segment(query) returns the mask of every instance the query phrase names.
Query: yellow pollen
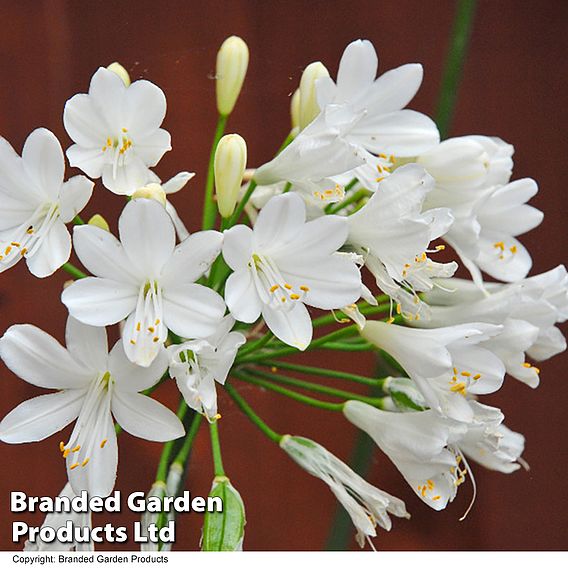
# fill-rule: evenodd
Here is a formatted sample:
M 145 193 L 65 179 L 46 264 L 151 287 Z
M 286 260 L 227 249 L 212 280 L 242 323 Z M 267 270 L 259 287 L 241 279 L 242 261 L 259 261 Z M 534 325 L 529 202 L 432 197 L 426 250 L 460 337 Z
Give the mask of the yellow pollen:
M 427 483 L 428 487 L 430 490 L 433 489 L 434 485 L 433 481 L 429 479 L 428 481 L 427 479 Z
M 90 460 L 90 458 L 86 458 L 81 464 L 82 467 L 85 467 L 88 463 Z
M 479 380 L 481 378 L 481 374 L 477 374 L 473 376 L 473 380 Z
M 379 177 L 374 180 L 378 183 L 384 180 L 384 177 Z
M 18 242 L 11 242 L 11 245 L 15 247 L 19 247 L 22 245 Z
M 454 392 L 458 392 L 465 397 L 466 393 L 466 387 L 465 383 L 461 382 L 450 387 L 450 391 Z
M 518 249 L 516 249 L 518 248 L 514 245 L 509 248 L 511 249 L 509 249 L 512 254 L 516 254 Z
M 425 497 L 426 492 L 427 488 L 425 484 L 422 488 L 421 493 L 422 497 Z
M 275 366 L 272 366 L 271 369 L 270 369 L 272 373 L 276 373 L 278 370 L 279 369 Z
M 380 152 L 379 157 L 383 159 L 387 159 L 387 158 L 386 154 L 382 153 L 381 154 Z
M 396 306 L 396 312 L 399 316 L 401 314 L 402 308 L 400 303 L 399 302 Z
M 65 449 L 63 452 L 63 458 L 67 458 L 70 452 L 70 449 Z
M 390 173 L 391 170 L 390 167 L 384 166 L 383 168 L 385 171 Z
M 7 255 L 11 252 L 12 248 L 11 246 L 7 246 L 4 252 L 5 255 Z
M 79 446 L 78 444 L 76 447 L 71 450 L 71 451 L 75 453 L 76 452 L 80 450 L 81 448 L 80 444 Z
M 140 331 L 141 327 L 141 323 L 139 321 L 136 326 L 136 331 Z
M 436 501 L 440 499 L 441 497 L 440 495 L 436 495 L 432 497 L 432 500 Z
M 133 346 L 134 345 L 136 344 L 136 341 L 133 339 L 131 339 L 130 342 Z
M 222 415 L 218 413 L 217 413 L 214 418 L 217 420 L 221 419 L 222 417 Z
M 533 366 L 530 363 L 526 362 L 524 364 L 523 362 L 523 367 L 527 368 L 531 368 Z
M 161 320 L 160 319 L 156 319 L 155 322 L 155 324 L 156 326 L 160 324 L 161 322 Z
M 456 367 L 453 367 L 453 371 L 454 375 L 457 375 L 458 373 L 458 371 Z
M 34 229 L 33 228 L 30 228 L 26 231 L 28 235 L 29 233 L 30 235 L 34 233 Z
M 470 377 L 471 375 L 472 374 L 466 371 L 463 372 L 461 372 L 461 375 L 465 377 Z
M 280 285 L 276 284 L 274 285 L 270 288 L 270 292 L 272 293 L 276 291 L 279 287 L 279 286 Z
M 311 289 L 307 286 L 303 285 L 299 287 L 301 291 L 307 292 Z
M 287 290 L 291 290 L 292 288 L 293 287 L 289 284 L 285 283 L 284 286 Z
M 59 448 L 62 453 L 65 449 L 65 445 L 63 441 L 61 441 L 59 445 Z
M 104 448 L 108 440 L 108 439 L 105 438 L 105 439 L 101 441 L 100 446 L 101 449 Z
M 532 366 L 534 367 L 532 367 L 534 371 L 538 374 L 540 374 L 540 369 L 536 367 Z
M 501 250 L 502 251 L 504 251 L 505 247 L 504 242 L 502 241 L 500 241 L 493 244 L 494 248 L 497 248 Z
M 286 298 L 285 297 L 281 297 L 281 302 L 284 303 L 286 302 Z
M 300 299 L 300 296 L 299 295 L 294 293 L 295 294 L 291 294 L 290 297 L 292 300 L 296 300 Z
M 325 189 L 325 194 L 328 195 L 332 195 L 334 193 L 333 190 L 328 190 L 330 189 L 326 190 Z
M 150 326 L 147 328 L 148 332 L 153 333 L 154 333 L 155 329 L 153 326 Z
M 393 156 L 392 153 L 389 157 L 389 161 L 394 164 L 395 160 L 394 154 Z
M 129 131 L 125 128 L 122 128 L 122 132 L 126 133 L 127 132 Z
M 421 261 L 423 261 L 423 262 L 427 260 L 427 256 L 425 252 L 423 252 L 421 256 Z
M 25 247 L 21 249 L 20 254 L 23 257 L 28 251 L 29 250 Z
M 159 341 L 159 337 L 155 336 L 154 338 L 153 336 L 153 341 L 154 343 Z
M 418 314 L 416 314 L 414 319 L 416 320 L 414 321 L 419 321 L 420 319 L 420 315 Z
M 79 467 L 80 464 L 78 462 L 70 466 L 70 470 L 72 470 L 78 467 Z
M 441 244 L 443 245 L 439 245 L 435 247 L 437 251 L 442 251 L 446 249 L 445 245 Z
M 112 141 L 110 137 L 108 138 L 107 139 L 107 146 L 110 147 L 112 146 Z
M 388 324 L 392 324 L 395 320 L 395 318 L 394 317 L 390 317 L 387 321 L 386 323 Z

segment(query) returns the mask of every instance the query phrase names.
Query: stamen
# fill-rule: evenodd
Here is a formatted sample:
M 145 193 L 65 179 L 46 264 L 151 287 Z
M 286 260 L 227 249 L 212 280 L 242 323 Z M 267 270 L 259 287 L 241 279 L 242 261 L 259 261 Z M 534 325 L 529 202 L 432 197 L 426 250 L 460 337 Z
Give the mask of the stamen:
M 85 467 L 88 463 L 90 460 L 90 458 L 86 458 L 81 464 L 82 467 Z
M 101 441 L 100 446 L 101 449 L 104 448 L 108 440 L 108 439 L 105 438 L 105 439 Z

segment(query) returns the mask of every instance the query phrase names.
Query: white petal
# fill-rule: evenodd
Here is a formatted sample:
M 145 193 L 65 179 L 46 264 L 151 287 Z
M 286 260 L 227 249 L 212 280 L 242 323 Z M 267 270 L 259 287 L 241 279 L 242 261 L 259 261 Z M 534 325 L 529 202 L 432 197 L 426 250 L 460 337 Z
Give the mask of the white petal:
M 83 175 L 78 175 L 71 178 L 62 185 L 60 193 L 60 211 L 61 219 L 66 223 L 72 221 L 75 216 L 81 212 L 90 200 L 94 187 L 94 183 Z
M 93 99 L 88 95 L 83 93 L 77 94 L 67 101 L 64 108 L 63 120 L 66 131 L 74 142 L 85 148 L 96 148 L 100 151 L 106 140 L 112 130 L 105 122 L 105 120 L 95 105 Z
M 126 89 L 123 109 L 124 113 L 123 118 L 125 122 L 124 126 L 135 140 L 142 139 L 149 135 L 154 133 L 160 126 L 164 119 L 166 111 L 166 99 L 162 90 L 157 86 L 146 80 L 138 80 L 133 83 Z
M 313 331 L 311 319 L 307 308 L 301 303 L 297 303 L 291 310 L 276 310 L 264 305 L 262 311 L 263 317 L 267 325 L 274 335 L 282 341 L 303 351 L 308 347 L 311 341 Z
M 25 170 L 37 186 L 53 201 L 57 200 L 63 181 L 65 165 L 63 152 L 59 142 L 53 133 L 44 128 L 38 128 L 29 135 L 24 145 L 22 153 L 22 158 Z
M 362 91 L 368 88 L 373 82 L 376 76 L 378 64 L 378 60 L 376 52 L 371 42 L 367 40 L 358 40 L 349 44 L 343 53 L 338 70 L 337 81 L 337 90 L 336 97 L 340 99 L 338 102 L 344 102 L 356 96 Z
M 51 275 L 65 263 L 69 260 L 71 252 L 71 238 L 67 229 L 62 221 L 59 218 L 53 225 L 39 246 L 32 256 L 26 256 L 26 262 L 31 273 L 36 277 L 43 278 Z
M 120 242 L 108 231 L 92 225 L 83 225 L 74 227 L 73 241 L 75 252 L 85 267 L 95 276 L 112 280 L 120 280 L 137 288 L 143 280 L 143 275 L 138 275 L 139 269 L 130 260 Z
M 87 175 L 94 179 L 100 178 L 102 175 L 104 166 L 107 162 L 106 157 L 103 153 L 101 147 L 87 148 L 74 144 L 67 149 L 66 152 L 67 157 L 71 166 L 79 168 Z
M 162 184 L 162 188 L 167 195 L 175 193 L 181 190 L 196 174 L 193 172 L 182 171 L 180 172 L 170 179 Z
M 157 401 L 141 394 L 116 391 L 113 397 L 112 406 L 112 412 L 117 422 L 129 433 L 143 439 L 162 442 L 176 439 L 184 435 L 184 428 L 180 421 L 175 414 Z
M 78 416 L 86 391 L 77 389 L 73 389 L 52 394 L 42 395 L 23 402 L 7 415 L 0 424 L 0 439 L 7 443 L 22 443 L 40 441 L 63 429 Z
M 120 195 L 131 195 L 138 189 L 142 187 L 146 184 L 151 173 L 141 157 L 134 153 L 129 151 L 126 164 L 119 164 L 115 169 L 113 164 L 106 163 L 102 169 L 102 182 L 105 187 L 114 193 Z
M 156 201 L 147 199 L 134 199 L 127 204 L 119 220 L 119 228 L 120 238 L 126 253 L 134 265 L 138 267 L 139 272 L 145 274 L 148 279 L 154 279 L 158 278 L 162 269 L 173 253 L 175 246 L 175 230 L 172 222 L 164 207 Z
M 173 204 L 168 200 L 166 200 L 165 208 L 171 219 L 174 225 L 176 232 L 178 238 L 180 242 L 186 239 L 190 234 L 182 220 Z
M 101 66 L 95 73 L 91 79 L 89 90 L 89 96 L 92 98 L 94 106 L 97 110 L 104 118 L 107 126 L 115 131 L 125 126 L 121 122 L 125 92 L 127 88 L 121 78 L 115 73 Z
M 248 263 L 252 255 L 252 243 L 253 233 L 250 227 L 243 225 L 237 225 L 224 232 L 224 237 L 222 249 L 223 253 L 223 257 L 225 261 L 232 270 L 237 270 L 246 269 Z
M 154 167 L 160 160 L 166 151 L 171 150 L 171 136 L 165 129 L 159 129 L 150 135 L 145 137 L 141 142 L 136 143 L 134 150 L 137 156 L 139 156 L 147 166 Z
M 135 309 L 138 295 L 138 289 L 132 285 L 103 278 L 88 277 L 77 281 L 63 291 L 61 299 L 73 317 L 86 324 L 98 326 L 111 325 L 123 320 Z
M 105 327 L 96 327 L 83 324 L 71 316 L 67 318 L 66 333 L 66 345 L 68 350 L 74 358 L 96 374 L 105 370 L 107 366 L 108 351 L 107 336 Z
M 260 315 L 262 307 L 262 303 L 255 288 L 251 273 L 248 269 L 244 269 L 230 275 L 226 283 L 225 290 L 225 299 L 228 307 L 232 315 L 238 320 L 247 323 L 252 323 L 257 320 Z
M 20 377 L 30 383 L 39 387 L 56 389 L 79 388 L 85 387 L 92 378 L 92 372 L 73 359 L 67 350 L 52 337 L 35 326 L 27 325 L 15 325 L 9 328 L 0 341 L 0 355 L 7 367 Z
M 135 364 L 129 361 L 125 354 L 123 346 L 123 342 L 119 340 L 114 346 L 109 357 L 108 369 L 115 382 L 116 390 L 123 392 L 141 392 L 155 385 L 162 377 L 167 369 L 168 361 L 165 349 L 160 349 L 159 353 L 150 366 L 144 367 Z
M 226 307 L 222 297 L 211 289 L 197 284 L 188 284 L 163 291 L 163 313 L 165 325 L 176 334 L 186 338 L 198 338 L 210 336 L 214 333 L 224 315 Z
M 200 231 L 192 234 L 176 247 L 171 257 L 167 262 L 162 271 L 161 283 L 167 288 L 169 283 L 177 285 L 181 285 L 193 283 L 201 277 L 209 268 L 220 252 L 223 240 L 223 234 L 217 231 L 210 230 L 208 231 Z

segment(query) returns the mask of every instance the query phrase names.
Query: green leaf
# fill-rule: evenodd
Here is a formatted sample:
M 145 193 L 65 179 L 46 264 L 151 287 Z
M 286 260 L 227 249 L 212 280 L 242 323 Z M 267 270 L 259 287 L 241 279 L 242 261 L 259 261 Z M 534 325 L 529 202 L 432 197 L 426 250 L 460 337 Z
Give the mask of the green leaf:
M 209 497 L 220 497 L 223 503 L 223 512 L 206 512 L 204 521 L 202 545 L 202 551 L 232 551 L 241 550 L 244 536 L 245 514 L 244 504 L 239 493 L 232 485 L 227 477 L 215 477 Z

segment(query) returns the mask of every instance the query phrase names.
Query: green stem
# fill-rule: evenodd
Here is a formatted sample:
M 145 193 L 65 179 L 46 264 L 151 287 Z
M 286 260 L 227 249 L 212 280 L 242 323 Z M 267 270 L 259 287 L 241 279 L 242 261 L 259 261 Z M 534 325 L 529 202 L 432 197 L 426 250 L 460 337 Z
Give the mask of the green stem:
M 238 379 L 270 390 L 302 403 L 321 409 L 335 411 L 342 411 L 344 403 L 332 403 L 326 402 L 298 393 L 264 380 L 252 377 L 244 373 L 233 370 L 232 373 Z
M 358 344 L 354 344 L 343 342 L 327 342 L 323 347 L 324 349 L 342 351 L 356 352 L 361 351 L 373 351 L 377 349 L 376 346 L 369 343 Z
M 476 0 L 458 0 L 456 9 L 449 48 L 445 63 L 436 115 L 436 120 L 442 139 L 447 137 L 455 106 L 458 90 L 472 26 L 476 4 Z
M 228 116 L 219 115 L 214 137 L 209 161 L 205 192 L 203 212 L 203 220 L 202 224 L 204 230 L 211 229 L 215 226 L 215 222 L 217 214 L 217 206 L 213 198 L 214 182 L 214 165 L 216 148 L 220 140 L 224 133 Z
M 343 209 L 352 203 L 358 201 L 362 198 L 371 194 L 367 189 L 362 189 L 357 191 L 356 191 L 347 197 L 342 201 L 330 207 L 327 211 L 328 214 L 334 214 Z
M 251 352 L 259 350 L 269 342 L 275 336 L 269 330 L 265 335 L 256 341 L 249 344 L 246 344 L 244 348 L 239 351 L 239 355 L 242 356 L 246 355 Z
M 308 366 L 276 360 L 269 360 L 267 361 L 259 362 L 258 365 L 269 367 L 274 367 L 277 369 L 282 369 L 294 371 L 309 375 L 322 376 L 326 377 L 346 380 L 370 386 L 382 387 L 385 379 L 375 379 L 363 376 L 331 369 Z
M 170 459 L 175 442 L 175 440 L 165 442 L 158 466 L 155 481 L 161 481 L 165 483 L 167 479 L 167 476 L 170 465 Z M 180 402 L 177 413 L 178 418 L 182 421 L 188 409 L 188 407 L 183 398 Z
M 235 210 L 229 219 L 223 220 L 222 230 L 226 230 L 230 228 L 236 224 L 239 220 L 243 211 L 245 206 L 249 200 L 257 185 L 256 181 L 253 178 L 249 183 L 249 185 L 243 197 L 238 204 Z
M 285 139 L 278 150 L 277 149 L 276 155 L 280 154 L 294 139 L 294 136 L 291 130 L 290 132 Z
M 68 262 L 64 264 L 60 267 L 71 275 L 76 279 L 80 279 L 88 277 L 87 276 L 87 274 L 83 272 L 72 264 L 73 263 Z
M 192 421 L 190 429 L 186 435 L 183 444 L 178 453 L 174 459 L 172 463 L 176 463 L 185 468 L 185 466 L 198 431 L 202 421 L 202 415 L 198 413 L 195 413 Z
M 240 409 L 249 419 L 254 424 L 270 439 L 276 443 L 279 443 L 283 436 L 279 434 L 269 427 L 254 411 L 246 401 L 236 390 L 232 385 L 226 383 L 225 388 L 227 392 L 235 402 Z
M 359 311 L 364 315 L 372 315 L 377 313 L 381 313 L 390 309 L 390 301 L 387 295 L 377 295 L 378 306 L 374 306 L 366 303 L 358 304 Z M 338 316 L 332 313 L 313 320 L 312 324 L 314 328 L 338 322 Z M 387 301 L 387 303 L 379 303 Z M 347 316 L 344 317 L 348 320 Z
M 217 421 L 215 421 L 209 424 L 213 459 L 215 476 L 225 476 L 222 459 L 219 437 Z
M 369 397 L 340 389 L 289 377 L 273 373 L 269 373 L 252 368 L 248 368 L 244 370 L 251 375 L 283 384 L 300 388 L 314 392 L 346 400 L 357 400 L 373 406 L 378 406 L 382 409 L 382 399 Z

